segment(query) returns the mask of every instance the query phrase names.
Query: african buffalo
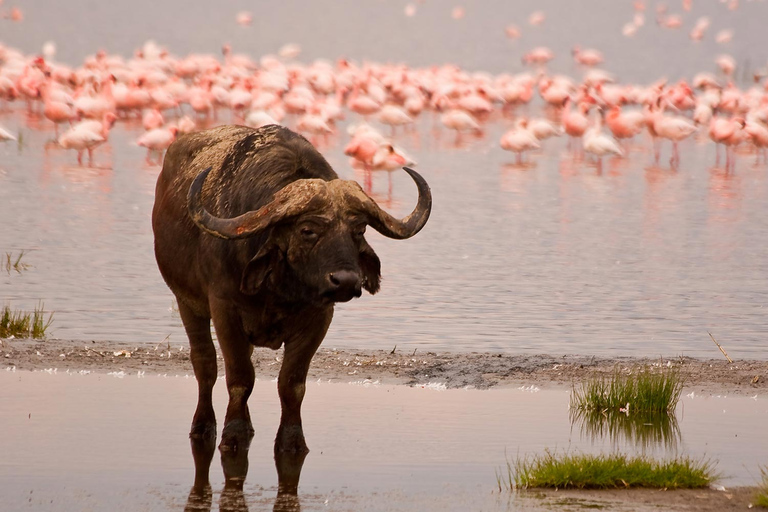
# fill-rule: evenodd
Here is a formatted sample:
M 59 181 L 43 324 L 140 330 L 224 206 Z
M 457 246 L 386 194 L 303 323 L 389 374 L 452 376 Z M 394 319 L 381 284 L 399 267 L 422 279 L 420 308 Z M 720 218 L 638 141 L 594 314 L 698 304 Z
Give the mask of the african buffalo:
M 331 322 L 335 302 L 344 302 L 360 296 L 362 287 L 373 295 L 380 289 L 380 261 L 363 236 L 367 224 L 388 238 L 405 239 L 418 234 L 429 218 L 432 200 L 428 185 L 416 171 L 405 168 L 418 187 L 418 204 L 411 214 L 399 221 L 381 209 L 354 181 L 341 180 L 323 157 L 304 137 L 274 124 L 256 130 L 240 126 L 225 126 L 182 136 L 169 147 L 157 184 L 152 218 L 156 258 L 161 274 L 177 299 L 180 315 L 190 342 L 190 356 L 200 392 L 190 434 L 194 438 L 217 435 L 211 392 L 217 377 L 217 361 L 209 323 L 213 322 L 224 362 L 229 399 L 221 444 L 223 448 L 235 448 L 242 438 L 254 435 L 247 404 L 255 379 L 251 356 L 253 347 L 286 348 L 277 383 L 282 412 L 274 450 L 281 452 L 308 452 L 303 434 L 300 413 L 309 365 Z

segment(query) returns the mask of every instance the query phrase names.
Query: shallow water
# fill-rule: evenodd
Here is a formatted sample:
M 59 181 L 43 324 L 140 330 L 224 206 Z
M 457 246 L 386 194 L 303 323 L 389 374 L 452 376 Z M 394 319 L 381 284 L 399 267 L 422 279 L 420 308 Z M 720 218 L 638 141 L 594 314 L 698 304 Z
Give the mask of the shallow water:
M 304 404 L 304 428 L 311 451 L 304 462 L 298 493 L 302 510 L 512 510 L 524 505 L 497 491 L 496 473 L 517 456 L 541 453 L 545 448 L 578 452 L 607 452 L 617 448 L 610 439 L 590 440 L 569 423 L 567 389 L 447 390 L 354 383 L 347 384 L 309 383 Z M 115 510 L 180 510 L 186 502 L 195 474 L 186 433 L 194 406 L 196 387 L 192 377 L 151 375 L 119 377 L 115 375 L 5 371 L 0 372 L 0 403 L 4 404 L 0 425 L 0 490 L 6 510 Z M 754 485 L 768 454 L 764 441 L 764 426 L 768 416 L 766 397 L 684 396 L 677 411 L 681 436 L 674 450 L 657 446 L 644 453 L 662 458 L 680 455 L 716 460 L 725 485 Z M 271 506 L 277 491 L 277 477 L 272 456 L 272 444 L 279 419 L 279 405 L 274 382 L 258 381 L 250 403 L 256 433 L 248 455 L 247 475 L 241 497 L 253 511 Z M 224 482 L 217 451 L 210 470 L 214 504 L 218 503 Z M 213 400 L 220 416 L 226 401 L 224 386 L 219 382 Z M 630 442 L 620 448 L 626 453 L 643 453 Z
M 494 119 L 483 137 L 455 145 L 452 133 L 434 131 L 431 115 L 425 115 L 416 135 L 400 135 L 395 139 L 416 161 L 433 190 L 436 205 L 428 225 L 416 238 L 401 242 L 368 236 L 382 260 L 384 281 L 381 293 L 339 307 L 325 346 L 537 353 L 589 353 L 601 355 L 677 355 L 721 357 L 706 332 L 710 330 L 734 358 L 765 358 L 765 307 L 768 297 L 768 186 L 765 166 L 753 167 L 751 155 L 741 155 L 732 174 L 714 167 L 714 145 L 690 140 L 683 144 L 680 169 L 652 166 L 646 139 L 638 139 L 629 159 L 608 161 L 602 174 L 567 152 L 564 140 L 549 140 L 526 168 L 509 165 L 513 158 L 498 148 L 498 138 L 512 120 Z M 734 13 L 715 2 L 698 4 L 686 18 L 687 28 L 699 15 L 714 15 L 706 41 L 691 43 L 685 30 L 658 29 L 648 11 L 646 25 L 634 39 L 623 39 L 619 29 L 632 15 L 630 3 L 608 2 L 473 2 L 462 21 L 451 20 L 447 6 L 428 1 L 411 20 L 403 16 L 404 2 L 281 2 L 247 28 L 234 25 L 235 12 L 254 7 L 246 2 L 232 2 L 226 8 L 180 9 L 181 2 L 98 3 L 79 1 L 28 3 L 23 24 L 3 23 L 3 41 L 32 53 L 50 38 L 59 44 L 58 58 L 73 65 L 100 48 L 127 54 L 151 36 L 180 55 L 195 51 L 217 52 L 223 41 L 255 56 L 274 51 L 286 42 L 299 42 L 305 49 L 302 59 L 347 57 L 402 61 L 415 65 L 451 62 L 475 70 L 519 72 L 520 53 L 537 44 L 549 44 L 558 55 L 552 69 L 578 75 L 568 54 L 572 44 L 595 45 L 606 52 L 607 68 L 624 80 L 649 82 L 665 75 L 673 79 L 712 69 L 713 55 L 724 50 L 755 67 L 765 60 L 765 49 L 750 43 L 760 40 L 765 2 L 746 2 Z M 171 342 L 184 343 L 185 335 L 171 309 L 172 299 L 155 266 L 149 220 L 157 169 L 144 165 L 144 150 L 133 145 L 141 128 L 119 122 L 107 146 L 98 149 L 96 169 L 77 168 L 74 155 L 44 145 L 52 136 L 51 126 L 18 114 L 0 114 L 0 123 L 25 137 L 20 151 L 13 144 L 0 145 L 0 253 L 29 251 L 23 259 L 33 267 L 19 275 L 0 275 L 1 297 L 17 308 L 31 309 L 41 301 L 55 313 L 52 335 L 64 339 L 103 339 L 134 343 L 156 343 L 171 333 Z M 375 176 L 374 189 L 381 203 L 396 214 L 406 214 L 415 202 L 415 188 L 404 173 L 397 173 L 389 195 L 386 175 Z M 343 178 L 363 179 L 353 171 L 341 151 L 346 135 L 320 149 Z M 550 15 L 542 28 L 529 28 L 523 21 L 535 7 Z M 711 41 L 715 30 L 736 28 L 734 42 L 723 47 Z M 521 26 L 525 37 L 513 43 L 505 39 L 502 28 L 512 21 Z

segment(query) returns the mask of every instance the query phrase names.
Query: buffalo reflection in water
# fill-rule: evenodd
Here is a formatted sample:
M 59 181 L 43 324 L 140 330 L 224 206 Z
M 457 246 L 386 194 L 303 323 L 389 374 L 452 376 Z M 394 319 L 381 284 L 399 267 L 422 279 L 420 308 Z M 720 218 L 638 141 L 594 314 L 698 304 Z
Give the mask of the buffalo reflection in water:
M 234 449 L 221 450 L 221 462 L 225 480 L 219 501 L 219 510 L 223 512 L 247 512 L 248 508 L 243 491 L 243 487 L 248 469 L 248 452 L 253 433 Z M 185 508 L 185 512 L 212 511 L 213 492 L 209 477 L 209 472 L 215 450 L 216 438 L 194 438 L 190 439 L 195 468 L 195 478 Z M 275 463 L 278 476 L 278 489 L 272 512 L 301 512 L 301 507 L 297 493 L 300 476 L 306 453 L 294 454 L 275 452 Z

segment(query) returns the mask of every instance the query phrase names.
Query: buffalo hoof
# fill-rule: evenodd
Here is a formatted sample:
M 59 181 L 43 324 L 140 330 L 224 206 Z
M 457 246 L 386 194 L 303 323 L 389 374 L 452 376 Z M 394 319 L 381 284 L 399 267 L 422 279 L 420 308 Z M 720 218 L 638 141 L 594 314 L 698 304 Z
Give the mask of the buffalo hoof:
M 192 424 L 191 429 L 189 435 L 190 439 L 197 440 L 216 439 L 216 423 L 206 422 L 196 422 Z
M 301 426 L 280 426 L 275 441 L 274 450 L 275 454 L 285 453 L 288 454 L 306 454 L 310 451 L 307 446 Z
M 219 448 L 222 451 L 230 451 L 247 450 L 254 435 L 254 430 L 250 421 L 246 420 L 233 420 L 223 427 L 222 438 Z

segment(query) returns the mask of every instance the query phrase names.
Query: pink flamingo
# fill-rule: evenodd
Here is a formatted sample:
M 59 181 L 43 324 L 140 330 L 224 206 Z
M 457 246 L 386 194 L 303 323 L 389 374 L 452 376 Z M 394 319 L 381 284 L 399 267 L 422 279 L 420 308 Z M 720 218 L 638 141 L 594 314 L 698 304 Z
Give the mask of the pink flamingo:
M 604 60 L 602 53 L 594 49 L 586 49 L 582 50 L 578 45 L 573 47 L 572 54 L 575 61 L 579 64 L 585 66 L 595 66 L 601 64 Z
M 716 143 L 716 165 L 719 165 L 720 152 L 719 151 L 720 143 L 726 147 L 726 170 L 734 165 L 732 153 L 732 148 L 738 145 L 742 140 L 744 136 L 741 131 L 745 126 L 745 121 L 741 118 L 736 118 L 728 119 L 720 117 L 713 117 L 710 123 L 708 133 L 711 140 Z
M 756 148 L 756 159 L 755 164 L 759 163 L 759 157 L 762 152 L 764 162 L 768 162 L 768 128 L 762 123 L 755 121 L 747 121 L 745 124 L 744 130 Z
M 602 119 L 600 115 L 597 115 L 597 119 L 595 125 L 588 129 L 584 135 L 582 142 L 584 151 L 595 156 L 597 160 L 597 169 L 598 173 L 602 172 L 602 158 L 607 155 L 614 154 L 618 156 L 623 156 L 623 151 L 615 139 L 609 136 L 602 131 Z
M 673 146 L 673 152 L 670 163 L 674 165 L 679 165 L 679 154 L 678 145 L 680 141 L 689 137 L 696 132 L 696 126 L 689 120 L 681 117 L 664 115 L 661 105 L 662 98 L 660 97 L 657 102 L 658 110 L 652 111 L 651 116 L 653 127 L 653 132 L 659 137 L 670 140 Z M 658 152 L 655 152 L 656 159 L 658 162 Z
M 159 128 L 165 124 L 165 121 L 159 109 L 153 108 L 144 113 L 142 120 L 142 124 L 143 128 L 147 131 Z
M 522 156 L 524 152 L 535 149 L 539 149 L 540 145 L 538 139 L 527 129 L 527 119 L 521 117 L 517 122 L 515 127 L 503 134 L 500 140 L 500 144 L 501 148 L 507 151 L 512 151 L 517 153 L 517 164 L 522 165 Z
M 146 160 L 147 164 L 152 165 L 151 156 L 153 152 L 157 154 L 157 165 L 162 164 L 163 153 L 176 138 L 179 131 L 175 125 L 167 128 L 155 128 L 148 131 L 138 138 L 136 142 L 138 145 L 147 148 L 147 155 Z
M 58 140 L 59 144 L 65 149 L 75 149 L 78 153 L 78 164 L 82 166 L 82 154 L 87 149 L 89 157 L 89 165 L 93 165 L 92 155 L 93 149 L 107 141 L 109 131 L 118 117 L 113 113 L 109 112 L 104 114 L 103 121 L 98 121 L 90 120 L 81 122 L 73 126 L 60 136 Z
M 565 132 L 569 137 L 569 148 L 572 144 L 573 138 L 582 138 L 589 125 L 587 114 L 589 106 L 586 102 L 579 103 L 577 111 L 573 111 L 570 107 L 572 101 L 569 97 L 564 100 L 563 105 L 563 110 L 561 114 L 561 123 Z
M 378 115 L 378 119 L 381 123 L 389 125 L 391 128 L 391 134 L 394 136 L 396 126 L 401 126 L 411 124 L 413 123 L 413 118 L 402 108 L 396 105 L 388 104 L 382 107 Z
M 55 131 L 55 138 L 58 139 L 59 135 L 59 124 L 67 122 L 71 124 L 73 119 L 76 119 L 77 115 L 71 97 L 68 102 L 62 101 L 58 101 L 52 97 L 51 90 L 51 83 L 47 82 L 41 85 L 41 92 L 44 104 L 43 109 L 43 115 L 48 119 L 54 123 Z
M 366 118 L 371 115 L 379 111 L 381 107 L 381 103 L 380 103 L 369 96 L 361 94 L 359 84 L 356 84 L 350 96 L 347 100 L 347 108 Z
M 625 139 L 631 139 L 642 131 L 645 123 L 645 119 L 642 113 L 637 111 L 623 112 L 619 106 L 617 104 L 611 108 L 606 116 L 606 123 L 615 138 L 620 140 Z
M 460 109 L 453 109 L 444 113 L 440 116 L 440 120 L 443 125 L 448 128 L 456 131 L 456 138 L 455 142 L 457 145 L 460 141 L 462 132 L 467 131 L 471 131 L 480 132 L 480 126 L 475 118 L 469 113 Z

